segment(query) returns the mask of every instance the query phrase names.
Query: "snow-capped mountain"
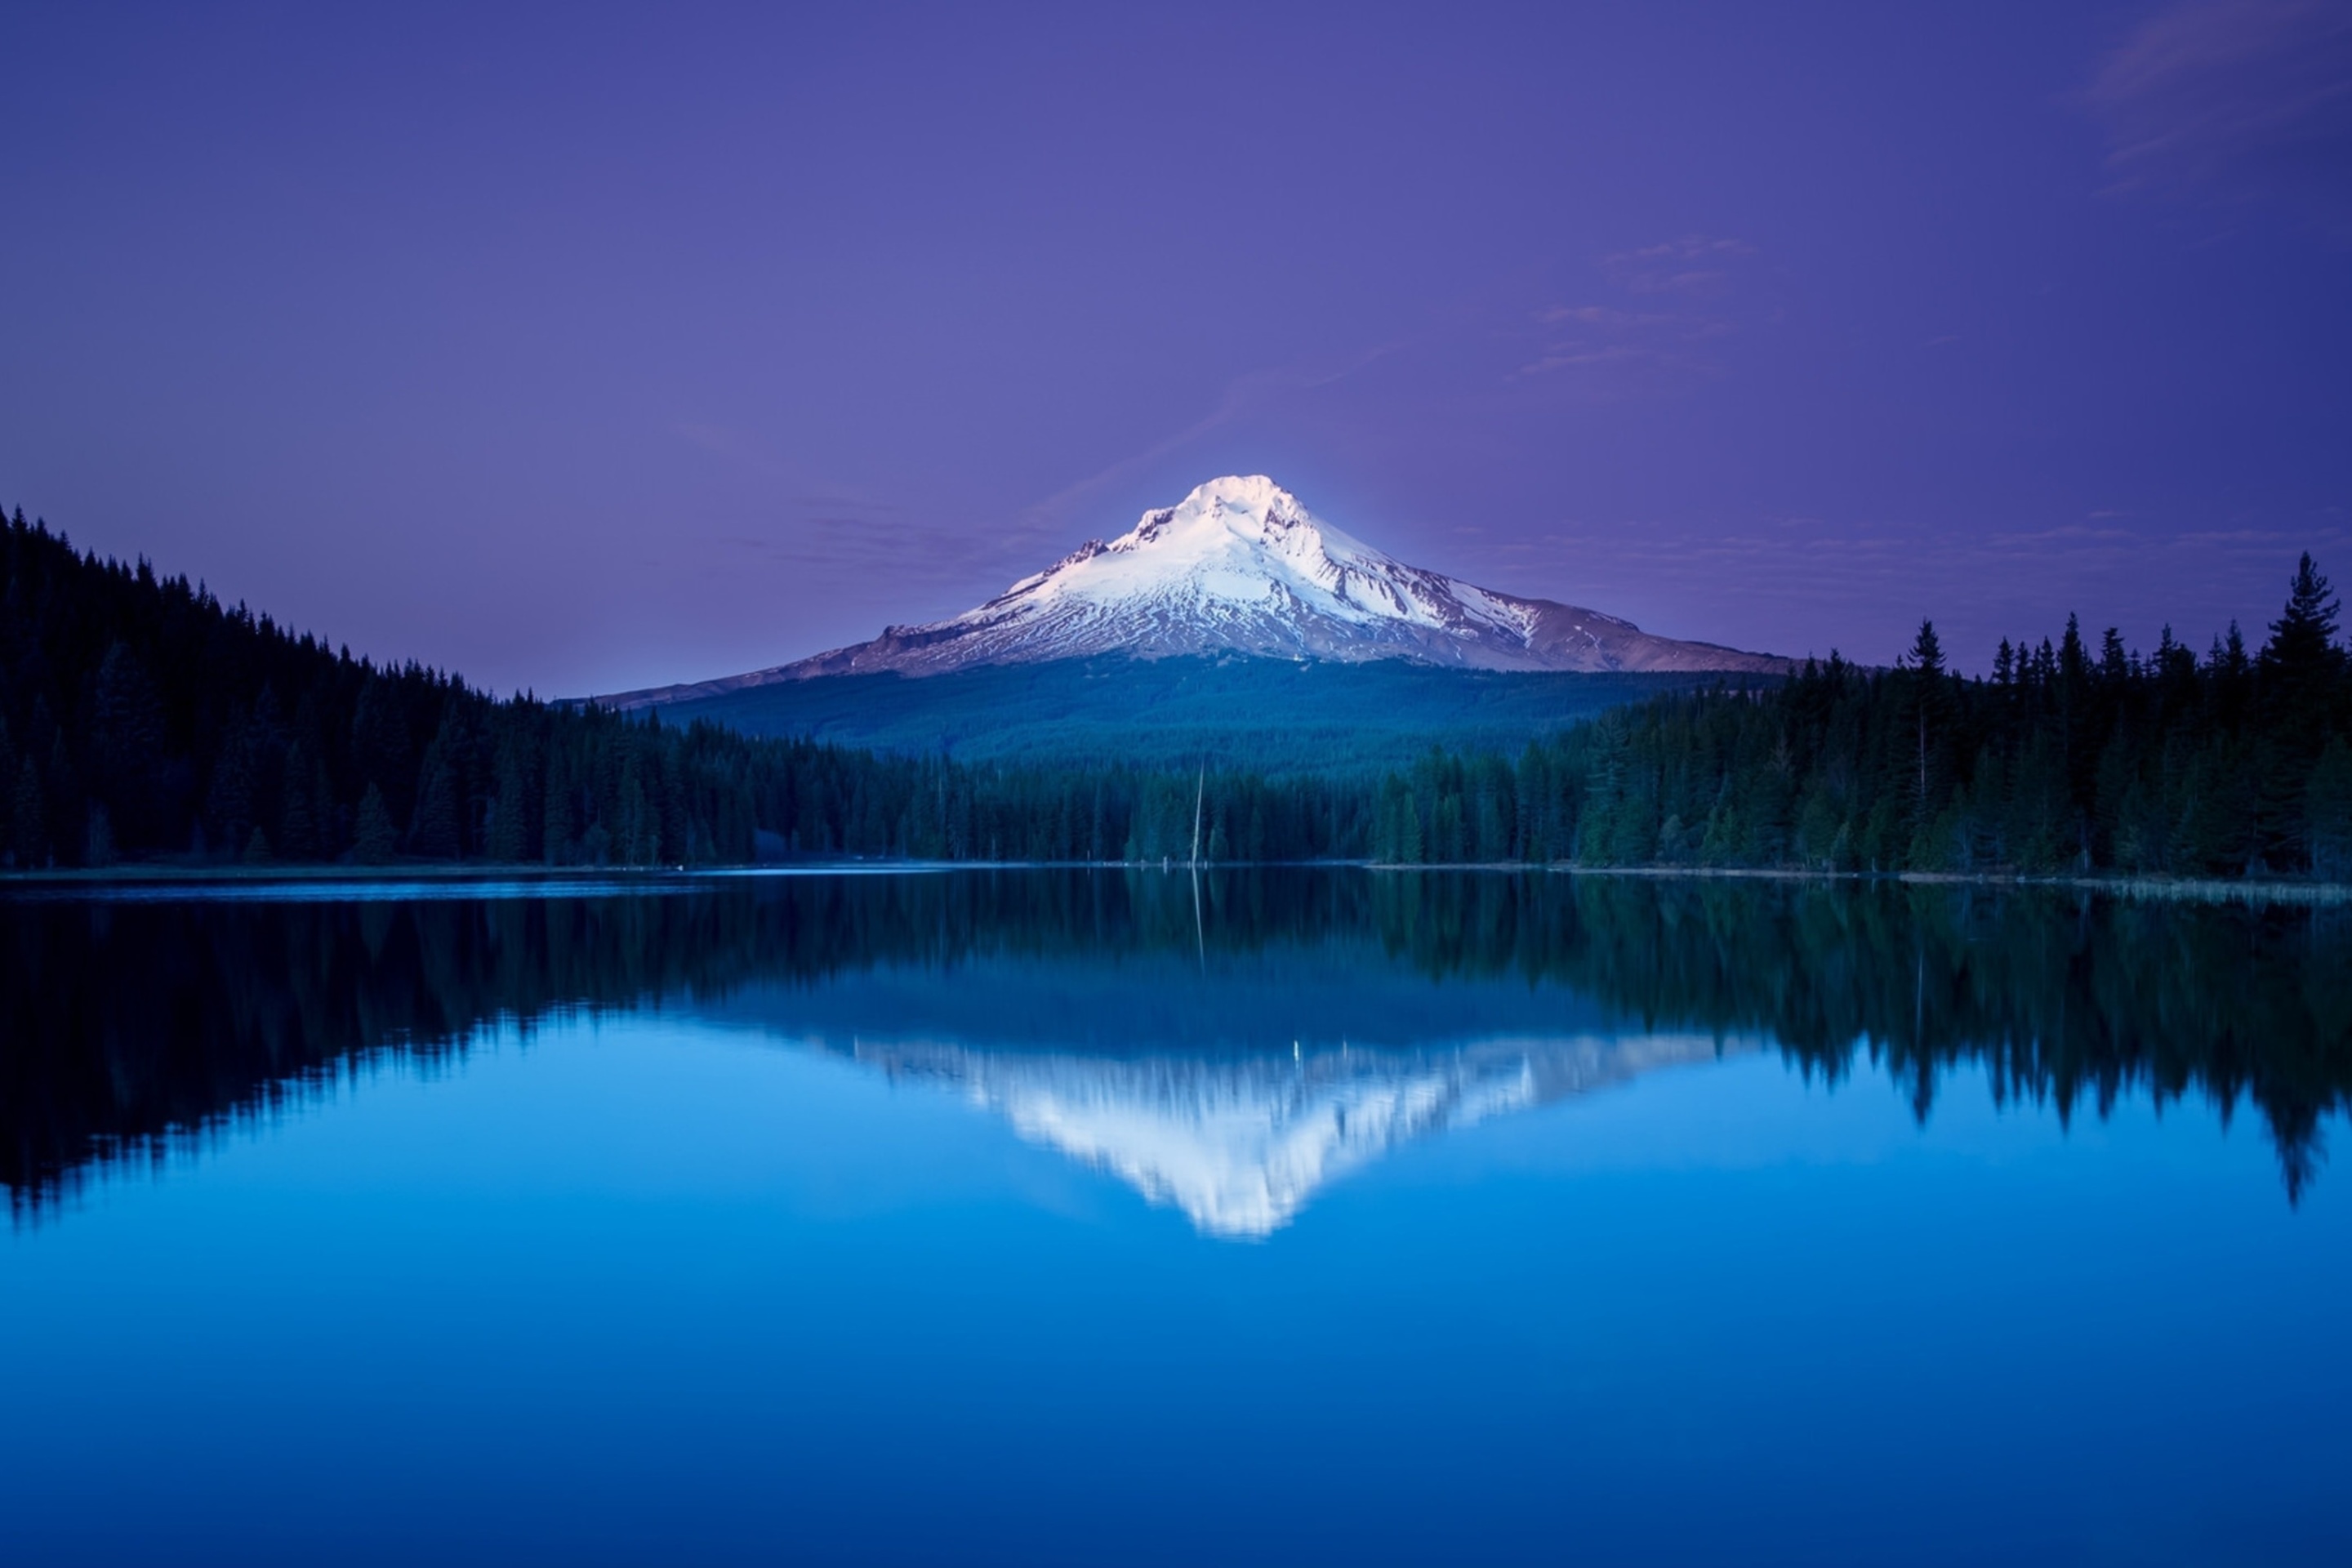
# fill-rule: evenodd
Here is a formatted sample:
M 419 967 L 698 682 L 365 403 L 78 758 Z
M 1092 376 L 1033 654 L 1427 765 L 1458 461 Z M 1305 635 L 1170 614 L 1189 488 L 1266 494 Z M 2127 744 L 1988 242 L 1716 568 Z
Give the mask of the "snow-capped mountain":
M 1785 658 L 1652 636 L 1623 619 L 1575 606 L 1502 594 L 1401 563 L 1318 518 L 1269 478 L 1224 477 L 1198 487 L 1178 505 L 1147 513 L 1132 529 L 1108 542 L 1093 541 L 983 605 L 942 623 L 887 627 L 875 639 L 751 675 L 632 695 L 635 701 L 680 701 L 779 680 L 883 671 L 925 676 L 973 666 L 1126 654 L 1146 658 L 1225 653 L 1350 661 L 1392 658 L 1490 670 L 1780 672 L 1790 667 Z

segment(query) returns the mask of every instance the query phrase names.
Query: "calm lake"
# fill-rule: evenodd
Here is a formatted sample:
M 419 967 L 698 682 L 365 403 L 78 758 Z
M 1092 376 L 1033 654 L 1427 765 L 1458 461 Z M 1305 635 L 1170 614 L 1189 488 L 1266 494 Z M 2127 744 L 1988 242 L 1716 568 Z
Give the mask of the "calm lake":
M 1151 870 L 846 874 L 0 896 L 0 1165 L 15 1222 L 0 1243 L 0 1563 L 2352 1563 L 2352 1171 L 2328 1167 L 2352 1083 L 2352 912 L 2170 904 L 1984 888 L 1307 871 Z

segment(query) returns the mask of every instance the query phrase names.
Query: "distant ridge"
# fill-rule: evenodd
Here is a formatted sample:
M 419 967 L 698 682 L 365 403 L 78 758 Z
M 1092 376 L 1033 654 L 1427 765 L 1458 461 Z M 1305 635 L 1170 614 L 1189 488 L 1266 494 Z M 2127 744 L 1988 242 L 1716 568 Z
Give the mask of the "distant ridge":
M 1654 636 L 1622 618 L 1564 604 L 1505 595 L 1401 563 L 1315 517 L 1289 492 L 1264 476 L 1230 476 L 1199 486 L 1177 506 L 1146 513 L 1132 530 L 1106 543 L 1096 540 L 978 607 L 940 623 L 887 626 L 877 638 L 777 667 L 713 680 L 627 692 L 598 700 L 623 709 L 674 705 L 783 682 L 846 675 L 931 676 L 981 667 L 1120 655 L 1149 659 L 1231 654 L 1353 663 L 1389 658 L 1466 670 L 1643 674 L 1788 674 L 1795 664 L 1781 657 Z

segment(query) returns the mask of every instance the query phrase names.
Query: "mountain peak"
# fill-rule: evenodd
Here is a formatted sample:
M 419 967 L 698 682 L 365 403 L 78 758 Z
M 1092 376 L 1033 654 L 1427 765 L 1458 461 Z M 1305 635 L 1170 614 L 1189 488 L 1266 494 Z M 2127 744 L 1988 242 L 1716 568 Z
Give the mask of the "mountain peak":
M 1259 510 L 1277 508 L 1299 510 L 1297 498 L 1266 475 L 1228 475 L 1208 480 L 1195 488 L 1180 505 L 1185 507 L 1223 505 L 1244 510 Z
M 1788 659 L 1651 636 L 1620 618 L 1563 604 L 1497 593 L 1400 562 L 1315 516 L 1296 496 L 1265 475 L 1226 475 L 1197 486 L 1176 505 L 1146 512 L 1131 529 L 1106 542 L 1097 538 L 973 609 L 940 623 L 887 628 L 876 639 L 764 672 L 642 696 L 650 701 L 822 675 L 892 671 L 915 677 L 976 666 L 1120 654 L 1145 658 L 1223 653 L 1348 661 L 1390 658 L 1487 670 L 1784 672 Z
M 1198 532 L 1211 539 L 1221 533 L 1259 543 L 1300 526 L 1328 531 L 1291 493 L 1265 476 L 1226 476 L 1198 486 L 1175 506 L 1145 513 L 1133 529 L 1103 548 L 1127 552 L 1166 544 L 1170 540 Z

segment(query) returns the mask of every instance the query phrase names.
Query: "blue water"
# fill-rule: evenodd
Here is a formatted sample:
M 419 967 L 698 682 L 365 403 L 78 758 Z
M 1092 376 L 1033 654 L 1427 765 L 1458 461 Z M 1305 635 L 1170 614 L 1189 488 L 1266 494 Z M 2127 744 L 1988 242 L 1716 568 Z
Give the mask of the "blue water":
M 1862 1065 L 1832 1082 L 1762 1030 L 1693 1029 L 1542 976 L 1435 972 L 1345 931 L 1274 938 L 1224 951 L 1051 942 L 802 970 L 476 1021 L 457 1050 L 373 1049 L 266 1102 L 95 1164 L 23 1211 L 0 1247 L 7 1413 L 0 1427 L 0 1559 L 11 1563 L 2338 1563 L 2351 1560 L 2352 1215 L 2342 1178 L 2324 1170 L 2288 1202 L 2277 1149 L 2247 1107 L 2123 1086 L 2105 1114 L 1996 1091 L 1992 1068 L 1955 1057 L 1921 1121 L 1911 1080 Z M 1298 1107 L 1338 1094 L 1360 1123 L 1391 1092 L 1429 1095 L 1450 1070 L 1458 1104 L 1258 1205 L 1251 1182 L 1299 1154 L 1256 1138 L 1234 1098 Z M 1238 1039 L 1292 969 L 1304 996 L 1326 996 L 1336 964 L 1415 1040 Z M 1542 1017 L 1607 1068 L 1564 1089 L 1460 1062 L 1546 1058 Z M 1133 1052 L 1070 1043 L 1008 995 L 1115 1035 L 1119 994 L 1148 1013 Z

